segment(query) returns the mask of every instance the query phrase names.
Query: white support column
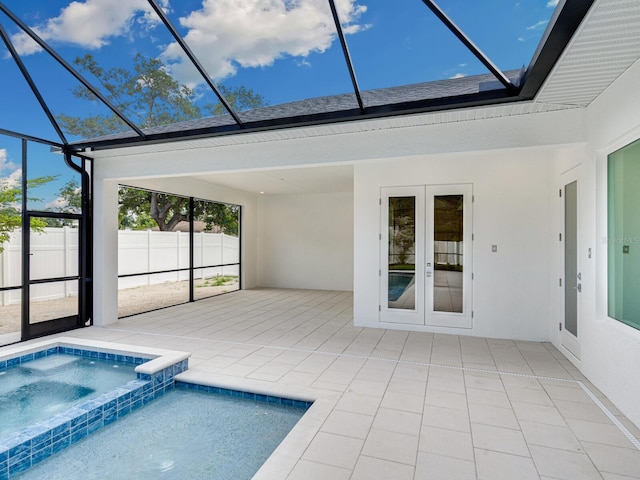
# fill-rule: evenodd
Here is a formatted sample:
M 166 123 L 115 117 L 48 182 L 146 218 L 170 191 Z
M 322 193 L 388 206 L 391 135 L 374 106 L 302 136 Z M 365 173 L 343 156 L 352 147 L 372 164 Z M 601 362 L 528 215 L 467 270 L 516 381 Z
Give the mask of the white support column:
M 98 326 L 108 325 L 117 322 L 118 314 L 117 308 L 118 302 L 118 184 L 114 181 L 99 181 L 95 180 L 94 200 L 94 324 Z
M 152 230 L 148 229 L 150 230 L 147 230 L 147 266 L 146 270 L 147 272 L 151 271 L 152 257 L 151 253 L 152 251 Z M 146 275 L 147 281 L 147 285 L 151 285 L 151 275 Z

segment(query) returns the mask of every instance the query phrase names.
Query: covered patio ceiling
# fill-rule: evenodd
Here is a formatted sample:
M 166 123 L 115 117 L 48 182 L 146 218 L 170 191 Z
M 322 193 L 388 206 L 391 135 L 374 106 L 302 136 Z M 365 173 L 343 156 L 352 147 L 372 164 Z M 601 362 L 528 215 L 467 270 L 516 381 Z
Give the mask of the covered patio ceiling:
M 218 80 L 228 78 L 211 59 L 215 52 L 204 51 L 195 34 L 195 23 L 212 4 L 205 1 L 172 6 L 165 0 L 134 1 L 133 14 L 119 29 L 133 28 L 133 22 L 145 23 L 159 45 L 168 46 L 163 58 L 173 58 L 172 75 L 187 68 L 192 85 L 201 85 L 197 95 L 208 95 L 222 106 L 221 115 L 147 127 L 129 117 L 131 112 L 117 107 L 110 98 L 108 85 L 90 82 L 74 65 L 71 56 L 91 53 L 91 49 L 69 49 L 76 41 L 71 33 L 62 41 L 54 35 L 56 28 L 62 28 L 71 5 L 66 0 L 53 2 L 61 13 L 44 20 L 33 18 L 25 5 L 15 2 L 0 2 L 0 32 L 7 50 L 6 58 L 11 57 L 59 138 L 46 140 L 66 150 L 87 152 L 122 147 L 150 145 L 177 140 L 191 140 L 242 133 L 257 133 L 303 126 L 331 125 L 365 119 L 392 118 L 426 112 L 440 112 L 472 107 L 526 104 L 535 99 L 594 3 L 614 6 L 621 1 L 568 0 L 540 3 L 545 5 L 557 3 L 531 58 L 506 58 L 492 46 L 490 56 L 477 45 L 491 43 L 479 33 L 468 20 L 462 29 L 455 21 L 463 15 L 455 2 L 443 0 L 437 4 L 432 0 L 408 0 L 394 7 L 393 12 L 408 29 L 441 30 L 441 36 L 430 37 L 431 43 L 419 45 L 414 62 L 404 65 L 388 65 L 396 74 L 393 79 L 383 80 L 386 65 L 369 66 L 378 54 L 384 60 L 381 44 L 393 52 L 399 48 L 398 39 L 384 37 L 384 31 L 364 42 L 353 34 L 371 27 L 360 20 L 365 11 L 380 16 L 385 13 L 381 3 L 373 0 L 359 4 L 351 0 L 320 0 L 309 2 L 320 14 L 329 44 L 336 40 L 331 64 L 322 72 L 327 78 L 324 88 L 303 88 L 304 77 L 293 79 L 293 83 L 302 85 L 299 92 L 289 95 L 277 94 L 277 104 L 244 110 L 235 109 Z M 121 132 L 87 140 L 69 138 L 57 122 L 63 95 L 74 84 L 109 114 L 115 114 L 125 127 Z M 422 67 L 425 58 L 442 48 L 443 39 L 457 43 L 460 66 L 471 60 L 475 66 L 469 75 L 435 76 Z M 34 69 L 38 66 L 32 57 L 34 52 L 48 57 L 50 64 L 75 82 L 65 85 L 34 77 Z M 501 31 L 513 20 L 502 7 L 480 2 L 476 5 L 496 20 L 493 31 L 483 33 L 501 39 Z M 113 48 L 103 54 L 113 62 L 128 64 L 132 53 L 116 49 L 116 41 L 102 38 L 100 48 L 113 44 Z M 257 93 L 268 79 L 267 67 L 262 67 L 259 77 L 242 77 Z M 246 20 L 246 12 L 229 10 L 226 26 Z M 41 138 L 34 132 L 0 129 L 0 133 L 16 136 Z M 295 14 L 297 3 L 283 2 L 281 15 Z M 227 63 L 229 68 L 238 70 L 244 67 L 238 54 Z M 73 2 L 87 7 L 89 18 L 98 1 Z M 290 57 L 306 61 L 309 56 L 287 53 Z M 424 23 L 413 24 L 410 17 L 417 14 Z M 282 24 L 282 36 L 286 36 L 290 24 Z M 281 83 L 287 86 L 292 79 L 283 77 Z M 97 68 L 108 69 L 111 65 L 98 63 Z M 557 104 L 552 109 L 571 107 Z M 613 68 L 611 75 L 620 74 Z

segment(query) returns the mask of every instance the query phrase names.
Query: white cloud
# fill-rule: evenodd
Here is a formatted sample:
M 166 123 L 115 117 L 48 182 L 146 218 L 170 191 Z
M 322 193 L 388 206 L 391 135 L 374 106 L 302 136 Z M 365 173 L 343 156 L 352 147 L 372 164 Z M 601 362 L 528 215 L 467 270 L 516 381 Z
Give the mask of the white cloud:
M 50 202 L 45 205 L 45 209 L 50 210 L 54 210 L 61 209 L 67 206 L 69 202 L 65 199 L 61 197 L 58 198 Z
M 287 56 L 306 58 L 311 52 L 325 52 L 335 39 L 335 28 L 327 0 L 203 0 L 202 8 L 180 19 L 180 24 L 188 30 L 185 40 L 204 65 L 210 75 L 216 79 L 221 79 L 235 74 L 240 67 L 266 67 L 272 65 L 275 60 Z M 172 43 L 166 47 L 161 56 L 171 67 L 172 73 L 183 82 L 190 84 L 201 83 L 194 69 L 186 63 L 179 45 Z M 357 4 L 355 0 L 336 0 L 336 5 L 345 33 L 353 34 L 367 27 L 356 23 L 365 11 L 367 7 Z
M 527 27 L 527 30 L 534 30 L 545 27 L 548 23 L 548 20 L 541 20 L 536 23 Z
M 527 39 L 521 36 L 516 39 L 520 42 L 525 42 L 526 40 Z
M 268 67 L 279 58 L 286 56 L 299 57 L 299 65 L 308 66 L 307 58 L 311 52 L 325 52 L 335 40 L 335 27 L 327 0 L 202 0 L 201 8 L 180 19 L 180 24 L 187 29 L 186 41 L 214 78 L 219 79 L 234 75 L 240 67 Z M 160 22 L 146 0 L 80 0 L 69 3 L 57 16 L 30 27 L 46 42 L 75 45 L 87 49 L 98 49 L 107 45 L 116 37 L 131 35 L 135 28 L 152 29 Z M 171 73 L 182 82 L 192 85 L 200 84 L 202 80 L 175 42 L 162 47 L 161 58 L 171 66 Z M 354 34 L 371 27 L 357 22 L 368 8 L 354 0 L 335 0 L 345 34 Z M 11 37 L 18 51 L 22 55 L 34 54 L 42 49 L 23 31 Z M 169 0 L 159 0 L 162 8 L 169 9 Z
M 98 49 L 108 44 L 111 38 L 128 34 L 133 21 L 142 25 L 146 28 L 150 28 L 159 22 L 147 1 L 143 0 L 87 0 L 83 1 L 74 1 L 60 11 L 58 16 L 47 20 L 42 24 L 30 27 L 44 40 L 53 43 L 67 43 L 90 49 Z M 36 53 L 42 49 L 26 33 L 22 32 L 13 36 L 12 39 L 19 53 L 25 55 Z M 168 6 L 168 0 L 162 0 L 162 6 Z
M 22 171 L 19 167 L 11 172 L 8 176 L 2 177 L 0 178 L 0 182 L 4 188 L 11 188 L 16 187 L 20 184 L 22 175 Z
M 554 8 L 558 5 L 559 1 L 560 0 L 549 0 L 547 3 L 547 7 L 550 8 Z
M 456 74 L 448 78 L 453 79 L 463 78 L 467 76 L 467 74 L 461 73 L 456 73 Z
M 6 149 L 2 148 L 0 148 L 0 172 L 3 172 L 5 170 L 13 170 L 17 168 L 17 165 L 10 161 L 8 157 L 8 153 Z

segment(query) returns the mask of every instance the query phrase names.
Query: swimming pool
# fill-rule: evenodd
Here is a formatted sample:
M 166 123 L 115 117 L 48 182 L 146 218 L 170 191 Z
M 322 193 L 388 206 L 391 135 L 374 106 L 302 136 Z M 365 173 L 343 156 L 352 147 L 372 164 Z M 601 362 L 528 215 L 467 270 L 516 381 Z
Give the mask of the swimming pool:
M 411 272 L 389 272 L 388 281 L 388 301 L 397 301 L 414 280 L 415 274 L 412 270 Z
M 48 464 L 60 454 L 69 452 L 70 459 L 61 463 L 77 462 L 84 467 L 84 475 L 73 477 L 73 471 L 66 471 L 63 478 L 250 478 L 257 471 L 273 468 L 272 454 L 286 435 L 286 450 L 298 444 L 300 432 L 318 428 L 315 422 L 308 414 L 297 424 L 303 413 L 312 406 L 316 413 L 323 403 L 297 395 L 297 400 L 278 396 L 278 392 L 257 390 L 262 393 L 249 393 L 228 385 L 224 388 L 199 372 L 188 372 L 189 353 L 87 340 L 59 338 L 35 344 L 14 346 L 0 350 L 0 367 L 6 369 L 9 365 L 26 364 L 49 353 L 65 353 L 89 359 L 108 358 L 134 363 L 137 379 L 90 399 L 83 399 L 72 407 L 50 418 L 0 439 L 0 480 L 19 478 L 58 478 L 58 474 L 50 472 L 29 473 L 44 461 Z M 131 412 L 147 412 L 139 407 L 153 401 L 152 406 L 169 392 L 172 399 L 176 390 L 197 397 L 208 397 L 204 402 L 210 404 L 210 397 L 227 397 L 225 401 L 255 404 L 253 413 L 246 411 L 237 415 L 224 415 L 210 411 L 211 406 L 198 407 L 182 401 L 168 403 L 145 422 L 149 428 L 139 441 L 131 442 L 129 433 L 118 428 Z M 155 438 L 153 433 L 161 426 L 172 441 L 138 450 L 140 456 L 147 459 L 139 464 L 137 474 L 132 477 L 128 461 L 121 463 L 105 460 L 103 464 L 118 465 L 107 477 L 93 453 L 102 447 L 90 447 L 91 454 L 74 453 L 78 447 L 102 432 L 104 426 L 114 432 L 112 444 L 123 445 L 127 451 L 147 438 Z M 201 441 L 211 432 L 225 436 L 208 440 L 209 450 L 192 455 Z M 188 439 L 178 440 L 180 430 L 192 432 Z M 220 457 L 234 459 L 224 468 L 220 467 Z M 237 426 L 251 419 L 258 421 L 246 423 L 244 430 L 233 433 Z M 175 415 L 184 412 L 196 415 L 189 420 Z M 205 423 L 211 419 L 223 421 L 216 425 Z M 206 427 L 193 435 L 193 427 Z M 144 427 L 134 426 L 133 431 L 144 431 Z M 212 476 L 212 469 L 221 474 L 217 477 Z M 295 424 L 297 431 L 287 434 Z M 74 444 L 73 450 L 65 448 Z M 174 456 L 176 450 L 183 453 Z M 112 425 L 116 419 L 123 419 Z
M 87 398 L 56 415 L 0 438 L 0 480 L 11 478 L 50 456 L 57 453 L 103 427 L 126 415 L 154 399 L 173 389 L 175 375 L 188 369 L 188 353 L 138 347 L 136 353 L 119 349 L 114 349 L 112 345 L 104 342 L 57 339 L 29 345 L 4 349 L 0 359 L 0 371 L 6 371 L 19 365 L 26 365 L 37 359 L 61 353 L 94 360 L 115 360 L 136 365 L 135 370 L 137 378 L 93 398 Z
M 24 472 L 19 478 L 26 480 L 46 478 L 83 479 L 137 479 L 241 480 L 251 478 L 307 410 L 311 402 L 297 401 L 218 388 L 177 382 L 176 389 L 118 422 L 103 429 L 74 446 Z

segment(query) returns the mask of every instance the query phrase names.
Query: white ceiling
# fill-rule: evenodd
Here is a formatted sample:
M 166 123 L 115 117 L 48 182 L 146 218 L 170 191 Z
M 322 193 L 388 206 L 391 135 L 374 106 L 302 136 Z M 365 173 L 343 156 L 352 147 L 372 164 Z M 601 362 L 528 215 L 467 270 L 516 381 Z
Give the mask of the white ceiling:
M 196 178 L 201 181 L 205 181 L 232 188 L 246 191 L 257 194 L 272 195 L 323 193 L 342 193 L 353 192 L 353 167 L 349 165 L 338 165 L 340 166 L 312 167 L 277 169 L 201 175 Z

